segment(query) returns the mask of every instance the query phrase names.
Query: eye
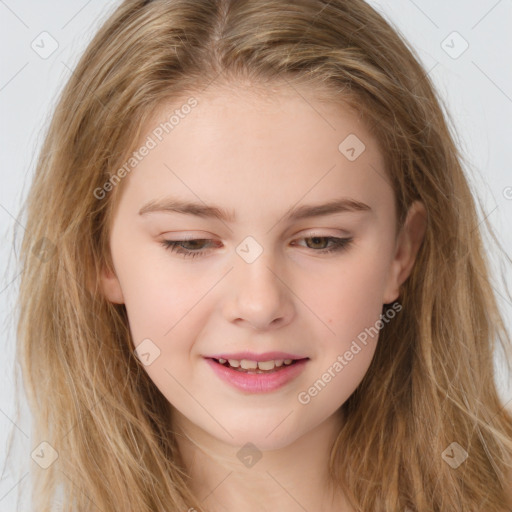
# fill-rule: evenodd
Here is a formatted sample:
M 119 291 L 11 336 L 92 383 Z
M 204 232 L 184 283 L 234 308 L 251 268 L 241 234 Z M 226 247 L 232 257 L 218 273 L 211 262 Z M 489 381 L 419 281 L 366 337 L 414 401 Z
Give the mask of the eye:
M 320 244 L 321 245 L 325 245 L 321 241 L 333 244 L 328 248 L 321 249 L 314 251 L 323 254 L 334 252 L 339 252 L 347 248 L 353 240 L 353 237 L 343 238 L 334 237 L 326 236 L 312 236 L 308 237 L 305 237 L 301 240 L 312 240 L 314 245 Z
M 191 239 L 187 240 L 163 240 L 162 244 L 164 247 L 172 252 L 175 252 L 182 255 L 186 257 L 195 257 L 201 255 L 208 251 L 201 250 L 197 250 L 197 242 L 200 245 L 204 245 L 204 241 L 205 242 L 211 241 L 208 239 Z M 190 244 L 192 245 L 192 250 L 186 249 L 180 246 Z M 195 247 L 196 250 L 194 250 L 194 245 Z
M 193 257 L 201 256 L 209 251 L 201 248 L 205 246 L 207 242 L 213 242 L 209 239 L 190 239 L 186 240 L 164 240 L 160 243 L 171 252 L 175 252 L 185 257 Z M 343 238 L 324 236 L 311 236 L 302 238 L 299 240 L 309 240 L 313 241 L 313 245 L 319 245 L 323 246 L 330 243 L 331 245 L 321 249 L 309 247 L 310 244 L 305 244 L 316 253 L 325 254 L 336 252 L 340 252 L 347 249 L 353 240 L 353 237 Z M 190 248 L 186 248 L 187 245 L 192 247 Z

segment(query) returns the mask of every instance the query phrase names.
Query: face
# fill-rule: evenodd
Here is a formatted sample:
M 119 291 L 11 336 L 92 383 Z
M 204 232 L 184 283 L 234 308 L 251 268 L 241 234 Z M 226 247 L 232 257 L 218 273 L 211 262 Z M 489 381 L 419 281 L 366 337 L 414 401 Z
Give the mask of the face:
M 173 406 L 173 416 L 234 447 L 250 441 L 261 449 L 281 448 L 330 420 L 363 379 L 375 351 L 378 336 L 368 336 L 368 330 L 378 325 L 383 306 L 399 297 L 399 287 L 410 272 L 415 253 L 414 216 L 408 218 L 409 231 L 395 232 L 394 196 L 386 178 L 383 159 L 376 142 L 353 112 L 344 107 L 313 100 L 313 91 L 304 90 L 301 95 L 277 89 L 266 98 L 247 89 L 225 90 L 210 88 L 167 134 L 158 128 L 181 103 L 164 106 L 147 129 L 149 151 L 124 179 L 121 193 L 112 221 L 110 243 L 115 274 L 105 271 L 101 281 L 108 300 L 126 305 L 133 342 L 151 379 Z

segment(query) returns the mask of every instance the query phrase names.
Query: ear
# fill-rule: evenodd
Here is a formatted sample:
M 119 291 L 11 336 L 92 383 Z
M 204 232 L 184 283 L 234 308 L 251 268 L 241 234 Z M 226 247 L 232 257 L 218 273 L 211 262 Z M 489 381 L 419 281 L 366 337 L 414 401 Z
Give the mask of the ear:
M 405 222 L 398 234 L 394 258 L 391 264 L 386 288 L 383 300 L 383 304 L 389 304 L 397 300 L 400 294 L 400 286 L 404 283 L 411 273 L 417 254 L 423 240 L 425 234 L 427 223 L 427 214 L 423 203 L 415 200 L 409 208 Z
M 106 298 L 111 302 L 119 304 L 124 304 L 124 298 L 121 286 L 117 277 L 114 271 L 108 267 L 104 267 L 101 272 L 100 277 L 101 288 Z

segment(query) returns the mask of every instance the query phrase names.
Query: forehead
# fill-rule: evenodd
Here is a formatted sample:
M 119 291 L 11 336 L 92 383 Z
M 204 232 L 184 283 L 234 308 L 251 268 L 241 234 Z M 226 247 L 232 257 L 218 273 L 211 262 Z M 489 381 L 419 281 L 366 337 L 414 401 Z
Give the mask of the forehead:
M 241 206 L 260 208 L 285 199 L 291 204 L 304 198 L 312 202 L 346 196 L 367 202 L 382 196 L 387 186 L 392 195 L 386 176 L 383 158 L 376 141 L 367 130 L 357 112 L 343 102 L 328 101 L 325 95 L 318 96 L 313 89 L 277 86 L 255 89 L 212 86 L 205 91 L 193 93 L 161 105 L 144 128 L 141 143 L 151 141 L 152 148 L 136 166 L 124 182 L 131 197 L 146 201 L 170 194 L 185 199 L 202 200 L 213 203 L 224 203 L 226 207 L 236 209 Z M 194 108 L 184 108 L 191 99 L 195 101 Z

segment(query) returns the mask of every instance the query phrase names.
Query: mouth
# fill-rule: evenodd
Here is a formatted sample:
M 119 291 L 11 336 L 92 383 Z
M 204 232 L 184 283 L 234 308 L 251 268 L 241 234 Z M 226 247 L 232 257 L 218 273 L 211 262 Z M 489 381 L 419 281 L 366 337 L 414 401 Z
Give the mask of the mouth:
M 245 393 L 256 394 L 274 392 L 291 383 L 304 371 L 310 358 L 284 359 L 271 359 L 271 357 L 282 357 L 283 353 L 270 353 L 263 355 L 253 355 L 254 359 L 243 359 L 239 354 L 240 359 L 227 358 L 218 356 L 204 358 L 216 376 L 229 385 Z M 262 359 L 257 361 L 255 359 Z
M 219 365 L 230 369 L 240 373 L 251 374 L 270 374 L 279 372 L 302 361 L 304 362 L 310 358 L 290 359 L 272 359 L 265 361 L 257 361 L 246 359 L 236 360 L 238 359 L 208 358 Z

